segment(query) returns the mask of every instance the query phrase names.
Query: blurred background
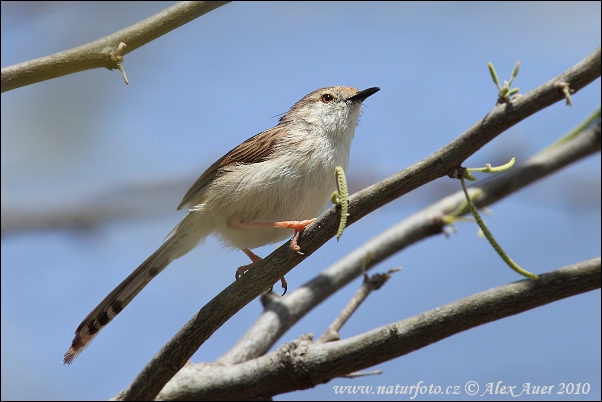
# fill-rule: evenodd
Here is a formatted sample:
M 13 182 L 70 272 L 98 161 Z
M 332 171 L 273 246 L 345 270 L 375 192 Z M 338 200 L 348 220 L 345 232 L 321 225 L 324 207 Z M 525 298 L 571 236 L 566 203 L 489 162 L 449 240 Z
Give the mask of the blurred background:
M 2 321 L 2 399 L 106 399 L 125 389 L 146 363 L 196 311 L 234 280 L 234 269 L 248 262 L 244 253 L 224 250 L 213 238 L 171 265 L 120 314 L 70 367 L 61 364 L 76 327 L 97 303 L 159 246 L 184 213 L 175 209 L 187 189 L 211 163 L 245 139 L 278 123 L 277 117 L 307 93 L 324 86 L 347 85 L 363 89 L 378 85 L 382 90 L 367 100 L 354 142 L 347 176 L 353 193 L 426 157 L 458 136 L 495 107 L 497 92 L 486 66 L 493 61 L 501 80 L 508 79 L 516 60 L 522 61 L 516 84 L 524 94 L 579 62 L 600 45 L 600 2 L 509 3 L 245 2 L 225 5 L 127 55 L 124 64 L 131 85 L 125 85 L 118 71 L 95 69 L 2 93 L 1 189 L 2 193 L 1 313 Z M 599 289 L 464 332 L 423 349 L 373 368 L 384 370 L 382 375 L 350 379 L 336 379 L 312 389 L 278 396 L 276 400 L 342 399 L 333 393 L 333 385 L 459 385 L 502 381 L 506 385 L 555 385 L 551 396 L 522 395 L 520 399 L 600 399 L 601 302 Z M 539 274 L 600 255 L 600 153 L 596 154 L 493 205 L 487 223 L 503 247 L 524 268 Z M 399 253 L 374 269 L 373 273 L 403 266 L 382 289 L 371 295 L 340 333 L 343 338 L 414 315 L 492 287 L 523 279 L 506 266 L 470 223 L 460 223 L 456 234 L 431 238 Z M 1 63 L 4 67 L 82 45 L 140 21 L 173 4 L 168 2 L 2 2 Z M 574 95 L 572 109 L 560 102 L 516 125 L 467 160 L 465 166 L 504 163 L 516 155 L 518 164 L 573 128 L 600 104 L 600 79 Z M 332 240 L 286 276 L 292 291 L 352 250 L 404 218 L 460 188 L 459 182 L 443 178 L 399 199 L 349 227 L 339 243 Z M 193 362 L 214 361 L 237 340 L 262 311 L 257 299 L 232 318 L 193 356 Z M 319 337 L 361 284 L 360 278 L 306 316 L 283 337 L 282 343 L 309 331 Z M 556 395 L 561 383 L 590 383 L 588 395 Z M 384 400 L 410 399 L 394 395 L 370 396 Z M 438 399 L 465 399 L 465 395 L 438 395 Z M 269 246 L 255 251 L 264 257 L 275 248 Z M 365 400 L 365 395 L 345 395 L 343 399 Z

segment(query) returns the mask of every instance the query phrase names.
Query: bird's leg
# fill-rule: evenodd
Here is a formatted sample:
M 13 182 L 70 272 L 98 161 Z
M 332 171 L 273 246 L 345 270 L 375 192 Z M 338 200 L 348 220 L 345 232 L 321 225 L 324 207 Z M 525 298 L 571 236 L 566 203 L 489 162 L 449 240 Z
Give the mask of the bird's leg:
M 251 259 L 252 263 L 240 267 L 236 270 L 236 274 L 235 276 L 237 280 L 243 275 L 255 266 L 255 264 L 262 260 L 262 258 L 258 256 L 248 249 L 241 250 Z M 287 291 L 287 283 L 284 277 L 280 278 L 281 285 L 284 290 L 283 294 L 281 296 L 285 295 Z M 272 286 L 267 293 L 272 291 L 273 286 Z
M 297 253 L 302 255 L 298 242 L 299 236 L 301 231 L 315 220 L 316 218 L 298 221 L 259 222 L 243 222 L 232 219 L 228 221 L 228 226 L 237 229 L 260 228 L 277 228 L 294 229 L 295 232 L 291 240 L 290 248 Z M 252 263 L 250 264 L 239 267 L 236 271 L 236 279 L 238 279 L 253 267 L 258 262 L 262 259 L 248 249 L 241 250 L 251 259 Z M 282 296 L 286 294 L 288 285 L 285 278 L 283 276 L 280 280 L 282 288 L 284 289 Z M 271 293 L 272 288 L 270 288 Z
M 254 266 L 254 265 L 262 260 L 262 258 L 258 256 L 248 249 L 243 249 L 242 251 L 251 259 L 252 263 L 250 264 L 244 265 L 238 268 L 237 268 L 235 277 L 236 279 L 237 280 Z
M 316 218 L 313 219 L 297 221 L 262 222 L 251 222 L 229 221 L 227 226 L 234 228 L 279 228 L 294 229 L 295 232 L 291 241 L 290 248 L 297 253 L 302 255 L 298 243 L 298 239 L 301 231 L 315 220 Z

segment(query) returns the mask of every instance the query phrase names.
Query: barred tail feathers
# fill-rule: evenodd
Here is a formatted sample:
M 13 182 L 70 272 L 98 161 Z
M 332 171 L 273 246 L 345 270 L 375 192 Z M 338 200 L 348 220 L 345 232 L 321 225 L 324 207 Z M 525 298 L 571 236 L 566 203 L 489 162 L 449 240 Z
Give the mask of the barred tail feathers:
M 95 336 L 139 294 L 145 286 L 174 260 L 184 255 L 198 244 L 208 235 L 202 226 L 195 225 L 198 221 L 194 212 L 190 212 L 173 230 L 170 237 L 149 257 L 112 291 L 82 322 L 77 328 L 71 346 L 64 356 L 63 364 L 71 364 L 78 355 L 88 346 Z

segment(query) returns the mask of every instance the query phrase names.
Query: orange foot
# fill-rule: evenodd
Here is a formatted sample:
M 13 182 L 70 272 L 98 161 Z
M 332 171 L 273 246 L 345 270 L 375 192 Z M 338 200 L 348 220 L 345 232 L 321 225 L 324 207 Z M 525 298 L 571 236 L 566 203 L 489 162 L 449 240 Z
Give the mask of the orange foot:
M 258 256 L 248 249 L 241 250 L 251 259 L 252 263 L 250 264 L 244 265 L 236 269 L 235 277 L 237 281 L 243 275 L 255 266 L 258 262 L 262 260 L 262 258 Z M 281 296 L 281 297 L 285 295 L 287 291 L 288 286 L 286 281 L 283 276 L 280 280 L 282 288 L 284 289 L 284 291 Z M 273 285 L 268 292 L 265 293 L 270 293 L 273 289 Z
M 248 222 L 230 221 L 229 226 L 233 228 L 279 228 L 294 229 L 295 232 L 291 240 L 290 249 L 301 255 L 303 255 L 298 244 L 300 233 L 303 230 L 317 218 L 313 218 L 313 219 L 297 221 L 262 222 Z M 247 253 L 247 251 L 243 250 L 251 259 L 252 261 L 257 262 L 252 258 L 257 258 L 261 259 L 252 253 L 253 257 Z M 246 267 L 244 266 L 240 268 Z

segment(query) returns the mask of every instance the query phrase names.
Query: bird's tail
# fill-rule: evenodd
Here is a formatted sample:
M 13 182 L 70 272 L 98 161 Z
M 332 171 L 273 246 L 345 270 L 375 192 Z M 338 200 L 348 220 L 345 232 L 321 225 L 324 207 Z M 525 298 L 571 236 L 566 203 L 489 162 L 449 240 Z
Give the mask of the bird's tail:
M 205 238 L 210 233 L 204 233 L 202 226 L 194 225 L 198 222 L 194 212 L 190 213 L 177 225 L 163 245 L 150 256 L 110 293 L 104 299 L 82 322 L 77 328 L 70 348 L 64 356 L 63 364 L 70 364 L 88 345 L 93 339 L 116 315 L 120 313 L 143 288 L 156 276 L 174 260 L 184 255 Z

